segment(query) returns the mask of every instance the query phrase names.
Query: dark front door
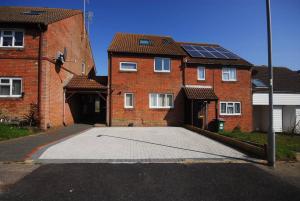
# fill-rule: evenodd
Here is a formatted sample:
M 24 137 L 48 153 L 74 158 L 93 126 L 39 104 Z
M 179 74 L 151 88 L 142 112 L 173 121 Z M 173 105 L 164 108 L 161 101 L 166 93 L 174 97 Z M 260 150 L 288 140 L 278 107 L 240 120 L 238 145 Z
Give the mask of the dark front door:
M 205 129 L 206 115 L 206 102 L 198 100 L 194 100 L 193 103 L 193 125 L 200 128 Z
M 84 123 L 93 123 L 91 124 L 98 123 L 104 123 L 105 121 L 106 104 L 105 102 L 99 95 L 95 94 L 82 94 L 80 98 L 81 98 L 80 103 L 80 110 L 81 108 L 80 115 L 80 121 Z

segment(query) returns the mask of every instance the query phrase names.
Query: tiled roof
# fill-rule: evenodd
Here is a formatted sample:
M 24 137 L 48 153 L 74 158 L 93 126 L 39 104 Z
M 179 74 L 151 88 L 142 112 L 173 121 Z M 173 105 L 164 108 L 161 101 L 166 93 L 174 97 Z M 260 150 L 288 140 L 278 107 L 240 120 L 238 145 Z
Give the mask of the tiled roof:
M 16 7 L 0 6 L 0 22 L 5 23 L 39 23 L 47 25 L 60 20 L 82 13 L 80 10 L 63 9 L 59 8 L 55 8 L 35 7 Z
M 74 76 L 69 82 L 66 86 L 65 88 L 70 89 L 106 89 L 107 87 L 107 76 L 97 76 L 92 79 L 90 79 L 86 76 Z
M 191 87 L 183 87 L 185 93 L 187 98 L 190 99 L 208 100 L 217 100 L 218 98 L 214 92 L 215 91 L 211 88 L 207 88 Z
M 214 65 L 219 65 L 217 64 L 224 65 L 230 65 L 241 66 L 245 66 L 249 67 L 253 66 L 252 64 L 247 61 L 243 59 L 220 59 L 202 58 L 197 58 L 189 56 L 190 55 L 186 52 L 185 51 L 187 62 L 187 63 L 194 64 Z M 216 44 L 198 43 L 181 42 L 177 42 L 178 45 L 180 46 L 185 44 L 198 45 L 210 47 L 220 47 L 220 46 Z
M 243 59 L 220 59 L 198 58 L 193 58 L 188 55 L 181 46 L 183 44 L 193 44 L 205 46 L 216 47 L 220 46 L 216 44 L 192 43 L 182 42 L 177 42 L 173 40 L 170 36 L 159 36 L 155 35 L 135 34 L 121 33 L 117 33 L 114 37 L 108 49 L 108 52 L 117 53 L 142 54 L 162 55 L 179 56 L 183 56 L 187 58 L 187 63 L 196 64 L 207 64 L 205 65 L 211 64 L 230 65 L 250 67 L 252 66 L 252 64 Z M 140 45 L 139 42 L 142 39 L 147 39 L 151 41 L 151 45 Z
M 128 53 L 154 54 L 159 55 L 164 55 L 183 56 L 186 54 L 185 53 L 176 43 L 171 37 L 167 36 L 148 35 L 140 34 L 139 34 L 116 33 L 108 49 L 109 52 Z M 139 45 L 140 38 L 141 39 L 145 39 L 150 40 L 151 44 L 152 45 Z
M 300 93 L 300 74 L 285 67 L 274 67 L 273 70 L 273 89 L 276 94 L 276 92 L 289 93 Z M 268 67 L 264 66 L 257 66 L 252 68 L 252 79 L 257 79 L 264 83 L 267 87 L 268 85 Z M 253 85 L 253 90 L 257 92 L 267 92 L 268 88 L 263 89 L 261 88 L 257 88 Z

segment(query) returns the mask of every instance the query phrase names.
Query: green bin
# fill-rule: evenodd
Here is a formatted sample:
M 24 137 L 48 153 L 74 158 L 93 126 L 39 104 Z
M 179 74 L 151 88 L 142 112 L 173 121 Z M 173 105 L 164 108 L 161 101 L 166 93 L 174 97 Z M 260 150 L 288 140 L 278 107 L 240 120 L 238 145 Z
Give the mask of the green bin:
M 223 132 L 224 130 L 225 121 L 222 119 L 218 119 L 218 132 Z

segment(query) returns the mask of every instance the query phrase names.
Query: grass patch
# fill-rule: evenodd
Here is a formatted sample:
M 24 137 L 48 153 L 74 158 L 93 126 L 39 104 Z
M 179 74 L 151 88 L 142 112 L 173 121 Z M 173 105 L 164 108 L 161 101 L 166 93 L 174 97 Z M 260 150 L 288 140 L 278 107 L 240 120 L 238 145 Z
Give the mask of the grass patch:
M 16 138 L 33 134 L 37 132 L 37 129 L 29 128 L 20 128 L 13 125 L 1 124 L 0 125 L 0 141 L 5 140 Z
M 300 136 L 294 135 L 293 135 L 276 134 L 276 158 L 279 160 L 296 160 L 296 153 L 300 151 Z M 235 132 L 222 132 L 219 134 L 237 139 L 249 142 L 253 142 L 262 145 L 267 144 L 267 134 L 263 133 L 255 132 L 251 133 Z

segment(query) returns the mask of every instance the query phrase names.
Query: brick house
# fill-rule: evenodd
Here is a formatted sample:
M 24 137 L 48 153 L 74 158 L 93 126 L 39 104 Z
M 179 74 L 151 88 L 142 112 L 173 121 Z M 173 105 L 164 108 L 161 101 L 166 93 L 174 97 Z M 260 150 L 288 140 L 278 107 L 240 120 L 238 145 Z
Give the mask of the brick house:
M 83 13 L 79 10 L 73 10 L 50 8 L 14 7 L 0 7 L 0 109 L 2 114 L 12 119 L 16 118 L 21 119 L 31 111 L 33 106 L 37 107 L 37 114 L 40 127 L 44 129 L 73 123 L 80 114 L 81 106 L 82 108 L 80 94 L 84 94 L 95 102 L 95 94 L 100 94 L 105 92 L 106 84 L 91 78 L 95 78 L 95 67 L 89 40 L 83 24 Z M 81 88 L 75 82 L 81 82 Z M 85 106 L 85 110 L 88 111 L 89 106 Z
M 208 130 L 216 118 L 221 118 L 225 120 L 225 130 L 231 130 L 238 127 L 245 131 L 252 131 L 252 117 L 251 64 L 245 60 L 216 44 L 209 44 L 177 42 L 168 36 L 116 33 L 108 49 L 108 85 L 109 89 L 107 117 L 108 125 L 115 126 L 180 126 L 184 124 L 191 124 Z

